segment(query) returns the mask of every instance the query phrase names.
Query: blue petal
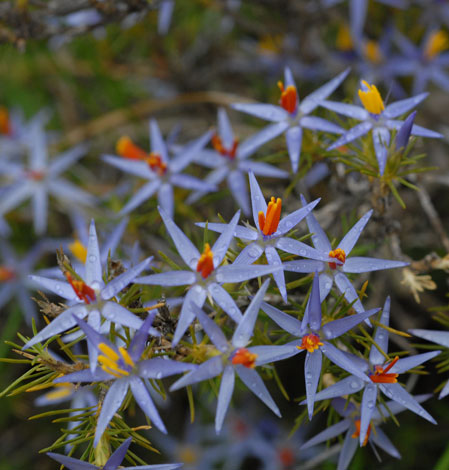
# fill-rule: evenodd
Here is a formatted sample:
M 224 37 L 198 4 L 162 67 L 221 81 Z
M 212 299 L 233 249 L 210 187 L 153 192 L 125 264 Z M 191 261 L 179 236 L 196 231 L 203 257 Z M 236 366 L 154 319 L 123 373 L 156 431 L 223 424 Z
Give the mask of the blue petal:
M 212 283 L 208 285 L 208 290 L 216 303 L 238 324 L 242 318 L 242 315 L 234 300 L 226 290 L 218 284 Z
M 261 309 L 274 321 L 278 324 L 281 328 L 294 336 L 299 336 L 301 326 L 301 322 L 297 319 L 291 316 L 272 306 L 265 302 L 261 302 Z
M 101 260 L 102 265 L 106 264 L 109 253 L 113 256 L 121 238 L 122 238 L 124 232 L 129 221 L 129 218 L 123 218 L 119 224 L 115 226 L 111 234 L 110 234 L 100 250 Z
M 227 114 L 224 108 L 219 108 L 217 113 L 218 125 L 218 133 L 220 137 L 225 148 L 229 149 L 232 148 L 234 141 L 234 134 Z
M 265 215 L 267 211 L 267 205 L 265 199 L 258 183 L 252 171 L 249 175 L 249 179 L 251 196 L 251 200 L 253 216 L 254 223 L 256 227 L 260 230 L 258 213 L 261 212 Z
M 327 260 L 328 256 L 322 252 L 315 249 L 297 240 L 291 238 L 283 237 L 277 240 L 275 246 L 280 249 L 289 253 L 295 254 L 295 255 L 313 259 L 314 260 Z
M 231 265 L 221 266 L 216 269 L 216 278 L 217 282 L 222 283 L 233 283 L 240 282 L 269 274 L 277 270 L 279 270 L 282 268 L 277 269 L 274 267 L 266 265 L 243 265 L 241 264 L 235 265 L 235 263 Z
M 262 162 L 256 162 L 248 160 L 240 161 L 238 165 L 239 169 L 243 171 L 248 173 L 252 171 L 255 175 L 259 176 L 263 176 L 271 178 L 288 178 L 289 174 L 288 172 L 272 165 Z
M 413 97 L 401 100 L 388 105 L 386 107 L 382 114 L 386 117 L 392 119 L 402 115 L 406 113 L 415 107 L 428 96 L 429 93 L 425 92 L 427 93 L 422 93 Z
M 369 220 L 374 210 L 370 210 L 361 217 L 347 233 L 338 245 L 338 248 L 342 249 L 346 254 L 347 257 L 351 251 L 356 243 L 362 232 L 365 226 Z
M 375 127 L 372 131 L 372 136 L 375 153 L 379 168 L 379 172 L 381 176 L 383 175 L 385 170 L 387 158 L 389 142 L 390 142 L 390 135 L 388 130 L 384 127 Z
M 351 283 L 344 273 L 338 271 L 334 276 L 335 283 L 340 291 L 345 297 L 348 303 L 352 303 L 352 307 L 359 313 L 362 313 L 364 310 L 363 306 L 354 287 L 353 287 Z M 366 321 L 369 323 L 369 320 Z
M 63 455 L 49 452 L 46 455 L 68 468 L 70 470 L 97 470 L 98 467 L 87 462 L 81 461 L 77 459 Z
M 409 394 L 399 383 L 393 383 L 391 384 L 379 384 L 380 388 L 385 395 L 391 399 L 401 404 L 411 411 L 415 413 L 434 424 L 437 424 L 430 414 L 416 401 L 414 397 Z
M 92 446 L 96 447 L 97 446 L 102 435 L 116 412 L 122 404 L 127 392 L 129 383 L 127 379 L 117 379 L 110 387 L 105 397 L 97 423 L 94 442 Z
M 369 132 L 373 125 L 371 121 L 365 121 L 348 130 L 345 134 L 335 141 L 332 145 L 328 147 L 328 151 L 336 149 L 341 146 L 345 145 L 362 136 Z
M 352 424 L 349 429 L 345 436 L 342 448 L 339 456 L 337 470 L 346 470 L 351 462 L 352 459 L 358 447 L 358 443 L 357 439 L 351 437 L 356 430 L 354 425 Z
M 131 161 L 125 158 L 108 155 L 103 155 L 102 160 L 130 174 L 132 174 L 141 178 L 144 178 L 152 180 L 155 178 L 155 174 L 151 171 L 147 163 L 142 161 Z
M 283 270 L 273 272 L 273 277 L 279 290 L 281 296 L 284 302 L 287 303 L 287 293 L 284 274 Z M 265 254 L 269 265 L 276 267 L 282 265 L 282 262 L 277 251 L 274 247 L 269 245 L 265 250 Z
M 416 329 L 407 330 L 412 334 L 416 336 L 449 348 L 449 331 L 432 330 Z
M 351 420 L 345 419 L 327 428 L 323 431 L 313 437 L 300 446 L 300 450 L 304 450 L 313 446 L 329 440 L 339 435 L 344 432 L 349 428 L 351 424 Z
M 135 329 L 139 329 L 143 323 L 141 319 L 116 302 L 107 301 L 103 307 L 101 312 L 103 317 L 108 320 L 115 323 Z
M 29 279 L 36 283 L 44 289 L 54 293 L 68 300 L 79 300 L 74 290 L 71 285 L 67 282 L 54 279 L 51 279 L 35 275 L 29 275 Z
M 231 108 L 266 120 L 275 122 L 288 120 L 289 116 L 289 113 L 281 107 L 276 105 L 256 103 L 257 104 L 238 103 L 234 104 L 231 104 Z
M 318 106 L 339 86 L 349 73 L 350 69 L 348 67 L 347 69 L 323 85 L 307 96 L 302 102 L 299 107 L 299 111 L 304 114 L 308 114 L 312 111 Z
M 240 215 L 240 211 L 237 211 L 230 222 L 225 229 L 221 234 L 215 243 L 212 248 L 214 268 L 217 268 L 221 263 L 227 252 L 229 246 L 231 242 L 234 235 L 235 229 L 238 223 Z
M 235 380 L 235 375 L 233 366 L 227 365 L 224 370 L 221 381 L 218 398 L 216 414 L 215 421 L 215 429 L 218 435 L 221 430 L 225 416 L 227 412 L 231 398 L 233 393 Z
M 161 184 L 160 180 L 155 180 L 149 182 L 144 185 L 138 190 L 121 210 L 119 214 L 122 215 L 128 214 L 147 200 L 158 190 Z
M 372 416 L 376 406 L 377 396 L 377 384 L 371 383 L 366 385 L 363 395 L 362 399 L 361 408 L 361 414 L 360 431 L 359 438 L 360 446 L 362 446 L 371 421 Z
M 296 88 L 296 85 L 290 68 L 287 65 L 284 70 L 284 87 L 287 88 L 288 86 L 292 86 Z
M 345 263 L 341 268 L 344 272 L 353 273 L 362 273 L 386 269 L 390 269 L 408 266 L 410 264 L 405 262 L 399 261 L 379 259 L 375 258 L 361 257 L 351 257 L 346 259 Z
M 240 253 L 234 261 L 233 265 L 250 265 L 256 261 L 264 252 L 264 248 L 255 242 L 246 246 Z
M 170 183 L 175 186 L 180 187 L 185 189 L 196 190 L 203 192 L 211 192 L 217 190 L 217 186 L 209 181 L 200 179 L 187 174 L 171 174 L 170 177 Z
M 306 385 L 306 395 L 308 412 L 309 420 L 312 420 L 316 391 L 321 373 L 322 359 L 322 354 L 319 348 L 312 353 L 307 352 L 304 369 Z
M 360 313 L 342 318 L 326 323 L 322 328 L 323 333 L 327 339 L 332 339 L 336 338 L 340 336 L 354 327 L 380 310 L 381 309 L 373 309 Z
M 280 221 L 277 229 L 276 234 L 283 235 L 293 228 L 309 214 L 315 206 L 319 203 L 321 198 L 318 198 L 305 206 L 297 210 L 286 216 Z
M 103 288 L 101 292 L 101 299 L 107 300 L 113 297 L 127 286 L 144 270 L 148 267 L 153 257 L 151 256 L 143 261 L 137 265 L 129 269 L 109 282 L 106 287 Z
M 165 212 L 162 208 L 159 208 L 159 212 L 170 235 L 180 255 L 186 264 L 193 270 L 195 270 L 199 259 L 200 255 L 197 249 L 181 230 L 174 222 Z
M 249 215 L 250 209 L 249 198 L 247 192 L 245 177 L 241 171 L 236 170 L 229 173 L 227 179 L 227 183 L 232 195 L 244 213 L 245 215 Z
M 383 328 L 379 326 L 376 329 L 373 339 L 379 346 L 383 352 L 388 353 L 388 345 L 389 335 L 388 331 Z M 372 345 L 370 350 L 369 361 L 372 365 L 381 365 L 385 362 L 385 358 L 376 347 Z M 390 308 L 390 297 L 387 297 L 384 305 L 380 319 L 380 323 L 388 327 L 389 326 Z
M 301 127 L 297 126 L 289 128 L 286 133 L 286 143 L 292 167 L 293 173 L 296 174 L 298 170 L 302 140 L 302 136 L 303 132 Z
M 291 342 L 284 345 L 272 345 L 254 346 L 247 349 L 253 354 L 257 354 L 257 358 L 255 363 L 257 367 L 258 366 L 286 359 L 298 354 L 304 351 L 297 348 L 301 345 L 301 340 L 296 340 Z
M 130 437 L 123 442 L 114 452 L 108 460 L 104 466 L 104 470 L 116 470 L 117 468 L 122 462 L 133 439 Z
M 146 346 L 147 339 L 150 332 L 153 332 L 154 328 L 150 328 L 155 317 L 159 313 L 156 311 L 152 311 L 147 317 L 142 324 L 140 328 L 136 331 L 128 348 L 128 352 L 133 360 L 133 361 L 137 362 L 139 361 Z M 156 329 L 153 333 L 158 333 Z
M 323 230 L 319 224 L 313 213 L 309 213 L 306 218 L 307 223 L 309 230 L 312 235 L 312 242 L 315 248 L 321 251 L 328 253 L 332 249 L 328 238 Z M 301 202 L 303 207 L 307 205 L 307 201 L 305 199 L 303 195 L 301 195 Z
M 322 261 L 310 260 L 309 258 L 304 260 L 300 260 L 284 262 L 283 265 L 284 271 L 288 271 L 302 273 L 306 273 L 319 272 L 324 270 L 324 265 Z
M 234 232 L 234 237 L 235 237 L 247 240 L 253 240 L 257 239 L 257 232 L 253 229 L 236 225 Z M 222 233 L 226 228 L 229 224 L 221 223 L 208 223 L 200 222 L 195 224 L 196 225 L 202 228 L 207 228 L 207 229 L 215 232 Z
M 93 282 L 103 283 L 102 276 L 102 271 L 100 254 L 97 235 L 94 221 L 92 218 L 89 230 L 89 238 L 88 243 L 86 260 L 85 267 L 85 280 L 88 285 L 91 286 Z
M 400 453 L 395 447 L 390 440 L 382 430 L 378 427 L 376 427 L 376 432 L 371 433 L 370 440 L 374 442 L 377 446 L 393 457 L 400 459 L 401 457 Z
M 318 274 L 316 271 L 313 280 L 311 293 L 307 304 L 308 316 L 309 325 L 312 330 L 317 331 L 321 328 L 322 317 L 320 297 L 319 278 Z
M 275 138 L 284 132 L 289 126 L 289 121 L 282 121 L 268 125 L 258 132 L 245 139 L 242 143 L 238 145 L 236 155 L 237 159 L 241 160 L 245 159 L 251 155 L 261 146 L 267 142 Z
M 411 130 L 412 135 L 430 138 L 442 138 L 445 137 L 441 134 L 437 132 L 430 130 L 418 125 L 414 124 L 412 127 L 412 132 Z
M 351 118 L 363 121 L 367 120 L 369 117 L 369 113 L 362 107 L 350 104 L 328 101 L 323 101 L 321 104 L 322 107 Z
M 130 385 L 132 393 L 137 403 L 144 413 L 151 420 L 152 424 L 156 427 L 162 432 L 166 434 L 167 431 L 163 422 L 159 414 L 147 389 L 141 379 L 134 377 L 130 381 Z
M 323 302 L 331 290 L 332 289 L 333 281 L 333 276 L 330 275 L 324 272 L 319 273 L 320 293 L 320 301 Z
M 234 333 L 232 339 L 233 346 L 237 348 L 245 347 L 248 343 L 253 334 L 254 326 L 264 297 L 270 281 L 268 278 L 264 282 L 257 293 L 252 299 Z
M 345 354 L 330 343 L 324 341 L 324 345 L 320 347 L 322 352 L 334 363 L 351 374 L 365 381 L 369 381 L 369 378 L 361 371 L 356 362 L 351 361 L 351 359 Z M 349 382 L 351 386 L 354 386 L 353 382 Z M 357 382 L 354 380 L 355 384 Z
M 209 337 L 213 344 L 222 352 L 226 352 L 228 349 L 228 342 L 225 336 L 219 326 L 208 316 L 204 313 L 202 309 L 195 305 L 196 304 L 191 303 L 191 307 L 200 322 L 206 333 Z
M 170 182 L 162 184 L 159 188 L 158 192 L 158 196 L 159 212 L 161 207 L 169 217 L 173 218 L 174 214 L 174 198 L 173 189 Z
M 415 111 L 409 115 L 399 129 L 395 139 L 395 146 L 397 150 L 406 148 L 408 144 L 411 133 L 411 131 L 417 112 Z
M 185 375 L 179 379 L 170 387 L 170 391 L 174 391 L 186 386 L 205 380 L 218 376 L 222 372 L 224 368 L 223 363 L 223 358 L 220 354 L 220 356 L 216 356 L 199 365 L 197 369 Z
M 416 355 L 400 359 L 396 362 L 390 370 L 391 373 L 395 373 L 400 374 L 405 372 L 416 367 L 429 360 L 435 357 L 441 353 L 441 351 L 432 351 L 430 352 Z
M 48 339 L 71 328 L 77 324 L 74 316 L 79 318 L 83 318 L 89 313 L 85 305 L 77 305 L 66 310 L 55 318 L 51 323 L 44 328 L 21 348 L 23 349 L 27 349 L 38 343 Z
M 345 132 L 343 128 L 325 119 L 314 116 L 304 116 L 300 121 L 301 126 L 308 129 L 313 130 L 331 133 L 341 134 Z
M 160 379 L 185 372 L 194 370 L 198 367 L 194 364 L 181 362 L 161 357 L 156 357 L 151 359 L 140 361 L 138 365 L 139 376 L 145 378 Z
M 168 156 L 167 147 L 163 138 L 156 120 L 152 118 L 149 122 L 149 128 L 151 147 L 151 151 L 158 154 L 162 157 L 163 161 L 167 163 L 168 161 Z
M 236 365 L 235 369 L 239 377 L 246 386 L 266 405 L 279 417 L 281 417 L 280 411 L 270 395 L 263 381 L 260 377 L 255 370 L 240 365 Z
M 173 271 L 145 276 L 135 279 L 135 283 L 145 284 L 152 285 L 173 286 L 177 286 L 188 285 L 195 283 L 196 279 L 196 274 L 191 271 L 184 271 Z

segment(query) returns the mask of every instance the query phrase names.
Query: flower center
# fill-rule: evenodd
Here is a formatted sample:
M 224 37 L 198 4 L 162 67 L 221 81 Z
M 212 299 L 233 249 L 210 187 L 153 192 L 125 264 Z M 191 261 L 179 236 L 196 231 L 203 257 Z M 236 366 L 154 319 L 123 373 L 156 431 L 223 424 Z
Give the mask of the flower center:
M 297 91 L 295 86 L 290 85 L 285 89 L 282 81 L 279 81 L 277 84 L 281 92 L 280 103 L 281 107 L 291 114 L 295 113 L 297 108 Z
M 233 365 L 238 365 L 238 364 L 242 365 L 247 368 L 251 368 L 251 369 L 255 367 L 255 362 L 258 356 L 257 354 L 251 353 L 248 349 L 244 348 L 238 348 L 234 353 L 231 361 Z
M 349 28 L 345 25 L 340 25 L 337 34 L 336 41 L 336 45 L 337 49 L 344 52 L 345 51 L 351 51 L 354 47 L 354 46 Z
M 127 350 L 122 347 L 118 347 L 119 354 L 113 349 L 105 343 L 100 343 L 97 348 L 103 353 L 98 356 L 98 360 L 103 370 L 117 378 L 121 378 L 130 375 L 130 369 L 135 368 L 135 364 Z
M 214 269 L 213 260 L 213 252 L 211 251 L 209 243 L 206 243 L 202 254 L 198 261 L 196 272 L 200 272 L 203 278 L 206 279 L 211 273 Z
M 293 465 L 295 461 L 295 457 L 293 452 L 292 449 L 288 448 L 283 448 L 278 451 L 279 460 L 281 461 L 281 462 L 283 466 L 288 468 L 292 466 Z
M 26 170 L 26 174 L 25 172 L 27 178 L 36 181 L 41 181 L 43 180 L 45 176 L 45 172 L 44 171 L 34 170 Z
M 234 139 L 233 143 L 231 148 L 225 148 L 223 145 L 222 140 L 216 133 L 212 138 L 212 145 L 216 151 L 222 155 L 223 156 L 228 157 L 231 161 L 235 158 L 238 145 L 238 140 Z
M 74 280 L 69 272 L 65 272 L 65 276 L 75 292 L 79 299 L 83 301 L 87 304 L 96 301 L 96 295 L 94 290 L 81 280 Z
M 264 215 L 262 211 L 259 211 L 258 216 L 260 229 L 265 236 L 271 235 L 276 232 L 279 223 L 282 205 L 282 201 L 281 198 L 277 198 L 277 201 L 273 196 L 268 205 L 266 215 Z
M 359 89 L 358 92 L 359 97 L 364 107 L 368 112 L 372 114 L 379 115 L 385 108 L 380 94 L 376 86 L 368 84 L 366 81 L 362 81 L 362 87 L 363 89 Z
M 14 271 L 11 269 L 5 266 L 0 266 L 0 282 L 6 282 L 14 279 L 16 275 Z
M 9 113 L 7 109 L 3 107 L 0 107 L 0 133 L 4 135 L 8 135 L 11 136 L 12 134 L 12 130 L 10 121 L 9 117 Z
M 148 157 L 145 158 L 146 163 L 150 166 L 151 170 L 155 172 L 160 176 L 162 176 L 167 170 L 167 165 L 164 161 L 163 163 L 161 156 L 157 153 L 153 152 L 151 152 Z
M 366 58 L 366 59 L 374 64 L 379 64 L 383 61 L 383 56 L 378 43 L 377 42 L 372 40 L 368 40 L 365 44 L 364 46 L 364 50 L 363 51 Z
M 386 367 L 377 365 L 376 364 L 374 373 L 369 375 L 372 382 L 377 383 L 397 383 L 397 378 L 399 374 L 393 373 L 387 373 L 399 359 L 397 355 Z
M 68 247 L 74 257 L 78 259 L 80 262 L 85 263 L 87 255 L 87 248 L 83 245 L 79 239 L 75 239 L 75 241 L 71 243 Z
M 350 436 L 353 438 L 358 438 L 360 435 L 361 420 L 357 420 L 355 421 L 356 431 Z M 368 441 L 371 431 L 371 424 L 369 424 L 363 443 L 362 442 L 362 447 L 366 445 Z
M 297 346 L 298 349 L 302 350 L 306 349 L 309 353 L 312 353 L 321 346 L 324 344 L 321 341 L 319 336 L 313 333 L 310 334 L 305 336 L 303 336 L 301 346 Z
M 332 258 L 336 259 L 342 263 L 340 264 L 344 264 L 346 259 L 346 255 L 344 250 L 343 250 L 339 248 L 330 251 L 328 256 Z M 332 262 L 328 262 L 329 266 L 332 270 L 337 268 L 337 263 Z
M 449 38 L 448 34 L 441 30 L 433 32 L 429 37 L 424 48 L 424 57 L 428 59 L 432 59 L 443 51 L 449 48 Z
M 149 155 L 145 151 L 133 143 L 131 139 L 126 136 L 122 136 L 118 141 L 116 145 L 116 150 L 119 155 L 125 158 L 133 160 L 143 160 Z

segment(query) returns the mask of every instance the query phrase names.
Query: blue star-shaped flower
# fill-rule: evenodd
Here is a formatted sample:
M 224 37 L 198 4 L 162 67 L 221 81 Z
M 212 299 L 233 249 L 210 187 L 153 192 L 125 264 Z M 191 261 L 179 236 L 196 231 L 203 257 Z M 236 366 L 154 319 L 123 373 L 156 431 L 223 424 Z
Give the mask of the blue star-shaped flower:
M 342 128 L 322 118 L 308 115 L 313 111 L 339 86 L 349 73 L 349 68 L 310 94 L 300 103 L 296 86 L 290 69 L 286 67 L 284 76 L 285 84 L 279 83 L 281 93 L 280 106 L 268 104 L 250 104 L 240 103 L 231 105 L 232 108 L 274 123 L 261 131 L 264 141 L 274 138 L 285 132 L 287 148 L 289 153 L 293 172 L 297 172 L 299 163 L 302 140 L 303 128 L 314 130 L 340 134 L 344 132 Z M 258 133 L 253 138 L 258 140 Z M 270 139 L 266 139 L 266 135 L 270 135 Z

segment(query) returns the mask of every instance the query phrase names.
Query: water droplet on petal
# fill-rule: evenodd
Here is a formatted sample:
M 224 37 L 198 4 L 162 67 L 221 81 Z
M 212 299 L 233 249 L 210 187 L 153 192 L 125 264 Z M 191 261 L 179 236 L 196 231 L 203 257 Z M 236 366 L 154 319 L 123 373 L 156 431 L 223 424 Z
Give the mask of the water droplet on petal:
M 89 254 L 89 262 L 93 263 L 96 262 L 97 258 L 96 255 L 91 254 L 90 256 Z

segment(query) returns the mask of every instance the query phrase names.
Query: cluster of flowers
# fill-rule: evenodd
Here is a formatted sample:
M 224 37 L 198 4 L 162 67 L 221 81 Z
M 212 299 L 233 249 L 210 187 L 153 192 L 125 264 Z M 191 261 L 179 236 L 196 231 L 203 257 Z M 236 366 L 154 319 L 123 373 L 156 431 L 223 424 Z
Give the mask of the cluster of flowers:
M 111 272 L 111 256 L 128 222 L 124 218 L 101 251 L 94 222 L 78 231 L 78 239 L 66 245 L 80 263 L 72 264 L 62 256 L 59 270 L 27 276 L 37 256 L 27 255 L 18 279 L 18 266 L 0 270 L 3 281 L 14 282 L 22 299 L 27 296 L 23 283 L 29 282 L 65 300 L 48 315 L 48 324 L 22 346 L 39 356 L 62 333 L 66 352 L 86 337 L 88 358 L 70 353 L 73 364 L 66 365 L 63 373 L 53 374 L 47 384 L 66 388 L 56 398 L 82 399 L 83 406 L 95 405 L 95 432 L 90 448 L 96 464 L 50 452 L 49 456 L 73 470 L 100 468 L 114 470 L 122 463 L 132 439 L 125 439 L 111 456 L 106 450 L 110 442 L 119 443 L 112 424 L 118 409 L 129 407 L 129 393 L 155 428 L 167 432 L 152 397 L 159 379 L 185 373 L 170 386 L 171 392 L 221 375 L 215 419 L 215 431 L 221 432 L 237 378 L 279 417 L 280 411 L 255 367 L 270 371 L 270 364 L 306 352 L 304 371 L 307 413 L 312 420 L 316 401 L 333 399 L 332 406 L 344 419 L 301 445 L 305 449 L 348 431 L 340 454 L 339 469 L 347 468 L 358 445 L 372 442 L 394 457 L 401 456 L 377 424 L 407 408 L 430 422 L 435 422 L 420 404 L 429 396 L 411 396 L 396 378 L 439 354 L 439 350 L 399 359 L 388 355 L 390 301 L 387 297 L 378 321 L 373 320 L 380 309 L 365 310 L 361 298 L 348 275 L 407 266 L 406 262 L 350 255 L 373 211 L 366 212 L 334 247 L 312 213 L 319 200 L 308 203 L 303 196 L 298 209 L 282 217 L 282 198 L 273 196 L 267 204 L 256 177 L 289 178 L 289 172 L 250 158 L 266 142 L 284 134 L 293 175 L 299 170 L 303 132 L 326 133 L 321 141 L 329 152 L 355 142 L 372 146 L 377 175 L 382 178 L 388 167 L 390 156 L 407 148 L 410 135 L 439 138 L 438 133 L 414 124 L 416 112 L 399 121 L 428 95 L 424 93 L 385 106 L 376 86 L 363 81 L 358 94 L 362 106 L 327 100 L 350 72 L 344 71 L 300 101 L 292 73 L 286 67 L 284 81 L 280 83 L 280 105 L 235 103 L 232 108 L 271 122 L 268 126 L 240 143 L 234 135 L 225 109 L 218 110 L 218 133 L 210 131 L 183 147 L 164 141 L 155 119 L 150 121 L 151 151 L 146 152 L 125 135 L 117 141 L 117 155 L 104 155 L 104 162 L 147 181 L 126 203 L 118 216 L 126 216 L 157 193 L 160 214 L 165 228 L 187 268 L 168 271 L 151 256 L 138 263 L 135 256 L 120 272 Z M 96 199 L 60 176 L 86 152 L 86 146 L 75 147 L 48 162 L 44 118 L 10 124 L 8 115 L 4 115 L 4 141 L 14 142 L 0 171 L 7 181 L 0 203 L 0 217 L 7 214 L 28 199 L 32 200 L 35 233 L 46 233 L 49 194 L 64 204 L 92 205 Z M 229 223 L 198 223 L 205 231 L 205 241 L 210 231 L 220 233 L 213 246 L 205 242 L 201 252 L 174 221 L 176 209 L 174 186 L 193 191 L 187 201 L 192 204 L 226 180 L 239 209 Z M 154 326 L 158 305 L 145 305 L 145 285 L 187 290 L 182 299 L 168 299 L 167 305 L 182 305 L 173 333 L 166 334 Z M 305 273 L 305 283 L 313 277 L 311 289 L 298 315 L 291 316 L 272 305 L 274 296 L 267 293 L 272 275 L 277 288 L 271 290 L 287 304 L 290 300 L 284 272 Z M 282 339 L 273 344 L 253 339 L 260 310 L 283 329 Z M 357 327 L 370 327 L 376 325 L 367 359 L 355 348 L 347 334 Z M 312 113 L 320 107 L 361 122 L 347 129 Z M 204 181 L 183 171 L 193 162 L 213 169 Z M 322 371 L 330 368 L 341 380 L 326 388 L 319 387 Z M 447 334 L 414 330 L 415 334 L 448 346 Z M 297 238 L 295 229 L 305 219 L 313 246 Z M 29 148 L 30 161 L 21 163 L 15 152 L 19 145 Z M 180 467 L 180 463 L 129 467 L 166 470 Z M 69 384 L 98 384 L 102 391 L 97 397 L 90 387 L 74 388 Z M 254 224 L 239 225 L 241 212 L 252 216 Z M 329 300 L 334 283 L 342 298 Z M 1 297 L 6 302 L 11 294 L 9 287 Z M 72 437 L 79 431 L 77 423 L 70 430 Z M 249 281 L 258 278 L 258 291 Z M 243 314 L 240 308 L 251 297 Z M 384 402 L 379 391 L 392 401 Z M 328 134 L 340 136 L 333 142 Z M 322 307 L 333 304 L 332 312 Z M 213 149 L 204 149 L 210 140 Z M 143 276 L 151 267 L 154 272 Z M 441 394 L 449 393 L 448 385 Z

